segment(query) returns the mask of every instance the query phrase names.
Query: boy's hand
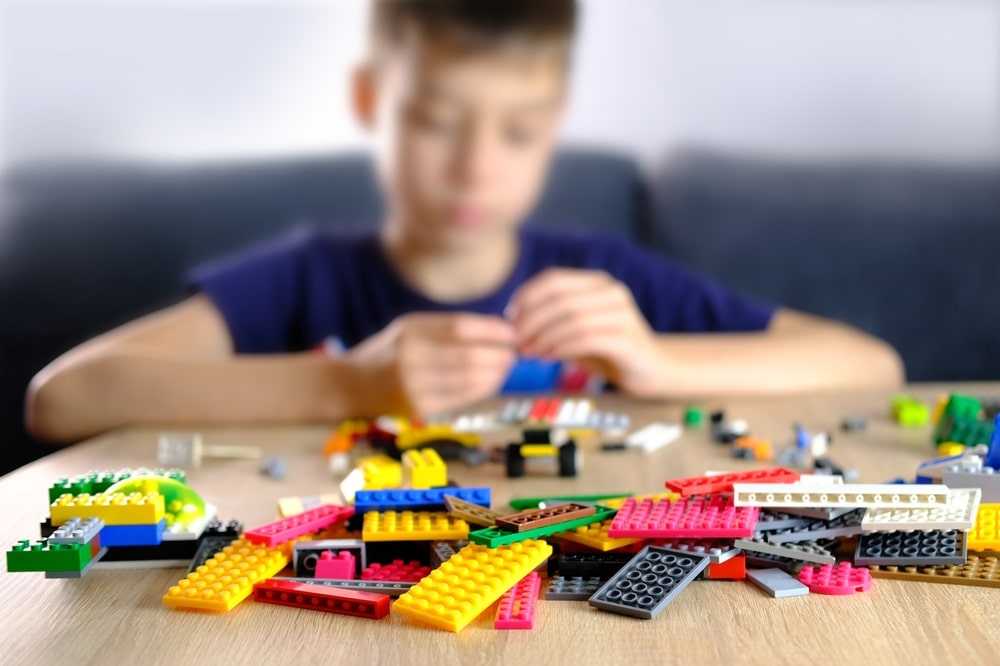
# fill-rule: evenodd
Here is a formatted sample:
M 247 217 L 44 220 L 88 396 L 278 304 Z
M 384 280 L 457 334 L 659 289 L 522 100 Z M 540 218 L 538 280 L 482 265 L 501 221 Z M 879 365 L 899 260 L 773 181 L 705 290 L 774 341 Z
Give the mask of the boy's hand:
M 511 324 L 498 317 L 461 313 L 415 313 L 401 316 L 384 329 L 351 350 L 345 358 L 361 371 L 366 385 L 374 389 L 373 399 L 366 401 L 372 412 L 423 416 L 443 413 L 494 395 L 499 391 L 516 359 L 514 330 Z
M 659 364 L 656 336 L 639 310 L 629 289 L 603 271 L 555 268 L 544 271 L 521 286 L 512 299 L 507 313 L 515 325 L 520 353 L 539 357 L 576 360 L 589 370 L 598 372 L 632 395 L 649 396 L 657 393 Z

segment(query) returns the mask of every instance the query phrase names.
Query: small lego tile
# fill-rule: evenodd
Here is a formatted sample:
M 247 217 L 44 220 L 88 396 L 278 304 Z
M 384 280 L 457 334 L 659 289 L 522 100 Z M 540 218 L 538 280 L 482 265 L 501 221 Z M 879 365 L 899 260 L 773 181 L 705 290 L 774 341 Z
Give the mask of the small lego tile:
M 244 539 L 239 539 L 223 549 L 203 565 L 170 588 L 163 597 L 164 604 L 171 607 L 219 611 L 229 611 L 250 595 L 254 583 L 273 577 L 287 565 L 287 559 L 279 549 L 254 544 Z
M 705 571 L 705 578 L 712 580 L 741 580 L 745 579 L 747 575 L 746 562 L 746 556 L 741 554 L 720 563 L 710 562 Z
M 347 551 L 341 551 L 335 554 L 329 550 L 321 553 L 319 558 L 316 563 L 315 572 L 315 577 L 323 579 L 353 579 L 356 575 L 356 569 L 355 558 L 353 554 Z
M 197 549 L 188 567 L 187 574 L 195 571 L 227 546 L 233 542 L 236 538 L 229 536 L 206 536 L 199 541 Z
M 372 619 L 381 619 L 389 614 L 390 597 L 386 595 L 289 581 L 280 579 L 271 579 L 256 583 L 253 588 L 254 601 L 299 608 Z
M 291 558 L 296 577 L 307 578 L 316 577 L 316 566 L 323 552 L 330 551 L 335 553 L 348 552 L 352 554 L 355 559 L 355 570 L 352 578 L 358 577 L 367 565 L 365 543 L 359 539 L 322 539 L 300 541 L 294 542 Z M 348 578 L 343 576 L 330 576 L 330 578 Z
M 497 528 L 486 528 L 469 533 L 468 538 L 471 542 L 491 547 L 495 547 L 529 539 L 541 538 L 549 535 L 564 533 L 582 526 L 600 522 L 614 516 L 615 510 L 599 506 L 593 515 L 585 516 L 560 523 L 541 527 L 520 532 L 510 532 Z
M 496 520 L 496 526 L 501 529 L 514 532 L 523 532 L 538 528 L 559 524 L 578 518 L 595 515 L 596 511 L 595 506 L 575 503 L 563 503 L 544 508 L 529 510 L 504 516 Z
M 537 497 L 519 498 L 512 499 L 508 504 L 516 511 L 522 511 L 556 503 L 574 502 L 579 503 L 596 503 L 613 508 L 619 508 L 613 505 L 613 500 L 623 500 L 634 495 L 633 493 L 613 493 L 615 494 L 581 495 L 564 495 Z
M 485 506 L 481 506 L 455 497 L 446 495 L 444 499 L 444 502 L 448 512 L 457 518 L 461 518 L 471 525 L 487 527 L 491 527 L 495 525 L 495 520 L 504 515 Z
M 96 568 L 100 563 L 100 559 L 107 553 L 107 548 L 100 547 L 93 555 L 91 559 L 81 570 L 75 571 L 46 571 L 43 576 L 47 579 L 75 579 L 84 577 L 90 570 Z
M 854 566 L 885 566 L 889 565 L 904 566 L 932 566 L 953 564 L 958 565 L 965 563 L 967 556 L 965 535 L 955 530 L 946 531 L 930 530 L 931 531 L 887 532 L 876 532 L 862 535 L 858 541 L 854 558 Z
M 602 586 L 589 600 L 589 605 L 603 610 L 645 619 L 653 619 L 693 580 L 709 565 L 709 558 L 651 546 L 647 546 L 635 556 L 633 560 Z
M 985 467 L 979 472 L 966 472 L 962 471 L 946 472 L 942 473 L 942 482 L 950 488 L 980 488 L 982 493 L 980 502 L 990 504 L 1000 504 L 1000 475 L 992 468 Z
M 809 588 L 794 577 L 779 569 L 760 569 L 747 571 L 747 578 L 755 585 L 775 598 L 782 598 L 805 595 L 809 595 Z
M 7 572 L 79 572 L 92 560 L 94 553 L 90 543 L 72 543 L 68 544 L 50 543 L 46 540 L 37 541 L 21 540 L 6 552 Z
M 809 588 L 812 593 L 831 595 L 851 595 L 857 592 L 863 592 L 871 589 L 872 579 L 869 570 L 862 568 L 854 568 L 849 562 L 844 562 L 834 565 L 804 566 L 798 575 L 798 580 Z
M 867 509 L 861 524 L 863 530 L 867 532 L 880 531 L 913 530 L 970 530 L 975 523 L 978 509 L 980 505 L 981 488 L 951 488 L 946 506 L 932 509 Z
M 278 517 L 285 518 L 303 513 L 306 511 L 317 508 L 322 505 L 329 504 L 336 505 L 340 499 L 339 495 L 335 494 L 326 494 L 315 496 L 296 496 L 279 498 L 278 503 Z
M 429 574 L 432 569 L 428 566 L 423 566 L 417 561 L 404 562 L 403 560 L 395 560 L 388 564 L 375 563 L 368 566 L 361 574 L 362 580 L 409 582 L 417 583 Z
M 563 553 L 558 560 L 558 570 L 560 575 L 566 578 L 600 578 L 605 581 L 610 578 L 629 562 L 633 559 L 633 555 L 628 553 Z
M 349 507 L 330 505 L 324 505 L 312 510 L 286 518 L 275 521 L 245 532 L 244 539 L 250 543 L 274 547 L 303 535 L 319 531 L 350 518 L 354 513 L 354 509 Z
M 50 544 L 84 544 L 89 543 L 100 534 L 104 524 L 100 518 L 92 517 L 87 519 L 73 518 L 54 529 L 47 539 Z
M 166 520 L 162 518 L 159 522 L 151 524 L 129 525 L 106 525 L 101 532 L 101 541 L 104 546 L 112 547 L 117 546 L 151 546 L 160 544 L 163 540 L 163 536 L 166 525 Z
M 605 583 L 606 579 L 595 577 L 588 578 L 556 576 L 549 579 L 549 583 L 544 595 L 545 601 L 585 601 L 591 598 L 596 591 Z
M 693 477 L 670 480 L 665 483 L 666 487 L 678 493 L 683 497 L 701 494 L 711 494 L 732 491 L 734 483 L 753 483 L 758 484 L 779 483 L 784 484 L 798 481 L 801 473 L 779 467 L 770 469 L 744 471 L 733 473 L 708 476 Z
M 389 511 L 387 512 L 369 512 L 364 515 L 362 534 L 363 541 L 421 541 L 466 539 L 469 535 L 468 523 L 443 512 L 421 512 L 405 511 L 401 512 Z
M 476 544 L 469 544 L 403 595 L 393 605 L 393 611 L 442 629 L 458 632 L 551 555 L 553 548 L 543 541 L 528 540 L 493 549 Z
M 494 624 L 494 630 L 527 630 L 534 629 L 538 595 L 540 587 L 540 575 L 536 572 L 531 572 L 503 595 L 500 599 Z
M 359 514 L 375 511 L 432 510 L 437 511 L 445 509 L 447 496 L 489 509 L 491 499 L 491 491 L 488 487 L 470 488 L 446 487 L 446 488 L 395 490 L 361 490 L 356 493 L 354 503 L 355 512 Z
M 604 552 L 621 549 L 645 541 L 638 538 L 611 538 L 608 533 L 613 521 L 609 519 L 600 522 L 590 523 L 559 534 L 560 539 L 592 548 Z
M 333 579 L 319 579 L 296 577 L 283 577 L 271 579 L 337 588 L 362 591 L 387 595 L 391 597 L 397 597 L 408 591 L 415 583 L 399 581 L 369 581 L 358 579 L 339 580 Z
M 998 530 L 998 518 L 1000 518 L 1000 504 L 981 504 L 978 508 L 974 525 L 967 537 L 968 548 L 975 551 L 995 551 L 1000 550 L 1000 530 Z
M 413 489 L 427 489 L 446 486 L 448 482 L 447 477 L 447 468 L 439 453 L 433 448 L 406 450 L 402 455 L 402 461 L 404 476 Z
M 744 507 L 748 506 L 772 508 L 818 507 L 911 508 L 933 508 L 947 506 L 948 487 L 943 485 L 922 484 L 912 485 L 886 484 L 845 484 L 838 486 L 787 484 L 760 484 L 734 483 L 734 506 Z
M 659 501 L 645 500 L 637 503 L 634 499 L 626 501 L 614 519 L 608 534 L 613 537 L 656 538 L 729 538 L 752 537 L 760 511 L 757 507 L 735 507 L 729 498 L 720 496 L 680 498 L 676 501 L 664 500 Z
M 735 546 L 749 552 L 765 553 L 798 560 L 823 564 L 833 564 L 837 561 L 830 552 L 813 542 L 781 543 L 771 543 L 758 538 L 752 539 L 739 539 L 735 541 Z
M 664 548 L 689 553 L 708 556 L 711 564 L 721 564 L 740 554 L 741 550 L 733 545 L 732 541 L 717 539 L 659 539 L 649 544 Z
M 862 533 L 861 522 L 865 513 L 865 509 L 856 509 L 832 520 L 811 520 L 804 525 L 784 530 L 778 530 L 766 533 L 767 540 L 772 543 L 783 543 L 807 541 L 814 541 L 822 539 L 850 536 Z
M 50 506 L 51 523 L 57 526 L 75 517 L 81 518 L 98 517 L 107 525 L 122 525 L 154 523 L 164 518 L 164 497 L 157 493 L 142 494 L 137 492 L 128 494 L 123 493 L 101 494 L 60 495 Z

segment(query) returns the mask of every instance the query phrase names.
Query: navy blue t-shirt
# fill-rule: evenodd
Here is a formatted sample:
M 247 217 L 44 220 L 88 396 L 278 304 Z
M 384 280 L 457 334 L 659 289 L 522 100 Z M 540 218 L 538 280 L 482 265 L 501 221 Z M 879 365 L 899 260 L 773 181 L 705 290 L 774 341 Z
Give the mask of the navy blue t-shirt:
M 766 330 L 775 308 L 741 296 L 718 284 L 625 240 L 582 233 L 521 228 L 519 258 L 507 281 L 493 294 L 464 303 L 439 303 L 408 287 L 387 260 L 375 232 L 347 232 L 302 228 L 278 239 L 198 267 L 187 276 L 190 286 L 207 294 L 227 322 L 236 353 L 263 354 L 310 350 L 334 338 L 348 349 L 379 331 L 403 313 L 419 311 L 459 311 L 501 315 L 517 288 L 545 268 L 560 267 L 603 270 L 629 287 L 638 306 L 654 330 L 663 333 L 744 332 Z

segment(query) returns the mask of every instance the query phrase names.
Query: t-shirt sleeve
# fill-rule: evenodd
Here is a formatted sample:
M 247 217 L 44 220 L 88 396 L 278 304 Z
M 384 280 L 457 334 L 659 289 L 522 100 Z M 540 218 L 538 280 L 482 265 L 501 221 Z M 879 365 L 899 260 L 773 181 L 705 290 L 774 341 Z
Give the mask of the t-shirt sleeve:
M 289 234 L 192 268 L 184 278 L 189 291 L 202 293 L 209 297 L 220 312 L 229 330 L 236 354 L 270 354 L 290 351 L 302 294 L 302 279 L 309 246 L 314 242 L 316 232 L 311 229 L 299 229 Z

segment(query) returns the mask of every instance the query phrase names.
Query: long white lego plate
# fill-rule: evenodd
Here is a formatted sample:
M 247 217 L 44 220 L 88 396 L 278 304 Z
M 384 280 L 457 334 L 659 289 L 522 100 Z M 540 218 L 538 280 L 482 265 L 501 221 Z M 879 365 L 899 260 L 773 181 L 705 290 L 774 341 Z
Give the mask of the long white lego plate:
M 755 484 L 735 483 L 733 498 L 735 506 L 751 506 L 771 508 L 800 507 L 917 508 L 932 508 L 946 506 L 948 499 L 948 489 L 945 485 L 857 484 L 847 484 L 831 487 L 794 484 Z
M 947 505 L 942 507 L 913 509 L 885 508 L 880 509 L 872 508 L 867 509 L 861 527 L 865 532 L 882 531 L 945 530 L 957 530 L 964 531 L 972 529 L 975 523 L 982 492 L 980 488 L 949 489 Z

